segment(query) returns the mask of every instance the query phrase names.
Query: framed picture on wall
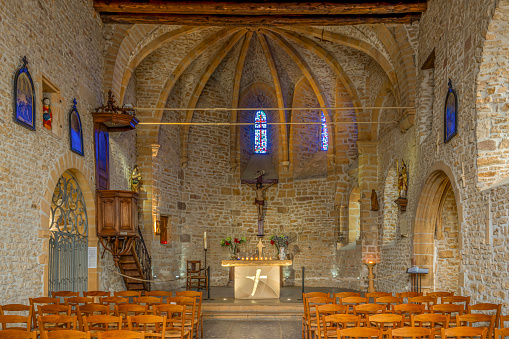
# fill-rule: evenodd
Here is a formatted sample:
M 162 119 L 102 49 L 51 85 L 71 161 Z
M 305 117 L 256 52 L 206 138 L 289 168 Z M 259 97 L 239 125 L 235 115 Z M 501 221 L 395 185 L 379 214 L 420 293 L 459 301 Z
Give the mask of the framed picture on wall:
M 80 116 L 78 111 L 76 107 L 77 102 L 76 99 L 73 99 L 73 107 L 70 112 L 69 117 L 69 128 L 70 146 L 70 150 L 82 156 L 84 155 L 83 136 L 82 126 Z
M 457 112 L 458 108 L 457 97 L 456 91 L 453 88 L 451 79 L 449 79 L 448 85 L 448 89 L 445 102 L 444 115 L 444 143 L 446 143 L 452 139 L 457 133 Z
M 33 81 L 27 67 L 28 62 L 26 56 L 23 59 L 23 66 L 16 72 L 14 80 L 14 118 L 15 122 L 31 130 L 36 130 L 36 115 L 35 94 Z

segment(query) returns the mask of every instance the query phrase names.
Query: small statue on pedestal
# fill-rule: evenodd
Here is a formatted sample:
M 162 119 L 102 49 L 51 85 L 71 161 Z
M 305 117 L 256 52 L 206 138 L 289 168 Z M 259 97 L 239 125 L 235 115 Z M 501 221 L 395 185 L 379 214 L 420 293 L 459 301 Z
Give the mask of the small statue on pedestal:
M 139 169 L 138 165 L 135 165 L 132 172 L 131 173 L 130 184 L 131 182 L 131 190 L 135 192 L 138 192 L 140 183 L 142 178 Z
M 43 126 L 50 131 L 52 130 L 52 120 L 51 103 L 49 98 L 45 97 L 43 100 Z

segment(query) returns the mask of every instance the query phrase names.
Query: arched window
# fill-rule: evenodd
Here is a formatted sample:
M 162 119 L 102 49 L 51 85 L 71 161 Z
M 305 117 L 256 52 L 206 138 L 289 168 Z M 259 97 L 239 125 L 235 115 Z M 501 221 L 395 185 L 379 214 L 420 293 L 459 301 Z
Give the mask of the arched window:
M 262 111 L 257 111 L 255 115 L 255 136 L 254 149 L 255 153 L 262 154 L 267 153 L 267 121 L 266 114 Z
M 321 123 L 322 121 L 321 128 L 321 150 L 326 151 L 328 150 L 329 143 L 328 128 L 326 123 L 326 119 L 324 114 L 322 111 L 321 116 Z

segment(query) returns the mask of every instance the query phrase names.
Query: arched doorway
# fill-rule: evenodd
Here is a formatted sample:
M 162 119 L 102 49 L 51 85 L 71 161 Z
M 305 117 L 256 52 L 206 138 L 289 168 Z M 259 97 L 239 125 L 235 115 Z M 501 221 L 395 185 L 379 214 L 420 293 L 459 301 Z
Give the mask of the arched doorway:
M 445 171 L 440 169 L 432 172 L 425 183 L 419 199 L 414 230 L 414 263 L 420 268 L 429 268 L 429 274 L 422 276 L 422 291 L 432 291 L 436 290 L 447 291 L 456 291 L 458 287 L 460 263 L 459 246 L 459 237 L 461 218 L 461 212 L 456 201 L 456 195 L 449 177 Z
M 348 209 L 348 243 L 355 243 L 359 239 L 360 235 L 360 202 L 359 204 L 360 196 L 360 191 L 358 187 L 353 188 L 350 194 Z
M 55 291 L 72 291 L 79 292 L 87 290 L 88 276 L 87 254 L 88 250 L 88 219 L 85 199 L 77 180 L 70 171 L 65 171 L 59 179 L 55 187 L 51 201 L 49 224 L 51 235 L 49 239 L 49 257 L 48 294 Z

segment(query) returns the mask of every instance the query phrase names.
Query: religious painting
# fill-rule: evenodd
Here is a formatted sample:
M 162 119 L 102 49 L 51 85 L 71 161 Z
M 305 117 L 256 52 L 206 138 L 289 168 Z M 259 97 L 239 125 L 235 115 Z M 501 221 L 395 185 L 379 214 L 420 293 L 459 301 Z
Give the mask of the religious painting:
M 29 129 L 34 130 L 36 129 L 35 98 L 35 94 L 33 82 L 30 74 L 27 68 L 27 60 L 25 56 L 23 59 L 23 66 L 16 72 L 14 82 L 14 121 Z
M 73 101 L 73 107 L 69 115 L 69 127 L 70 145 L 71 151 L 83 156 L 84 154 L 83 139 L 83 135 L 82 126 L 79 114 L 77 110 L 76 105 L 77 103 L 75 98 Z
M 444 143 L 446 143 L 452 139 L 457 133 L 457 107 L 458 109 L 457 100 L 457 96 L 455 91 L 452 87 L 452 83 L 449 78 L 448 89 L 445 105 L 444 112 Z

